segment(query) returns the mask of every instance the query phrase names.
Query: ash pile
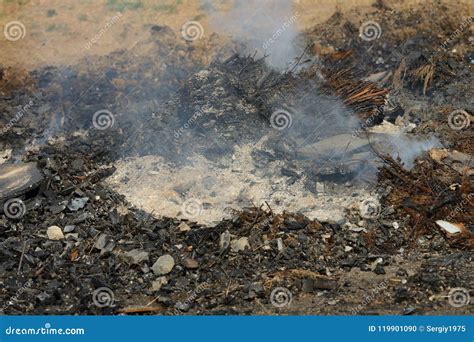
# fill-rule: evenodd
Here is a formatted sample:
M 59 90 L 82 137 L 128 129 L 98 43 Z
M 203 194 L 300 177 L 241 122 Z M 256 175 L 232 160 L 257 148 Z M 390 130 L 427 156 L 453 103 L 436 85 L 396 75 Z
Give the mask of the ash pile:
M 173 98 L 157 111 L 149 126 L 140 132 L 140 138 L 128 140 L 136 151 L 143 142 L 156 146 L 153 154 L 120 160 L 115 163 L 117 170 L 109 181 L 112 187 L 142 209 L 157 212 L 166 216 L 192 219 L 204 224 L 217 223 L 243 208 L 266 203 L 278 213 L 288 210 L 306 214 L 310 219 L 340 220 L 352 196 L 361 198 L 368 195 L 366 177 L 374 179 L 377 157 L 372 151 L 373 147 L 369 139 L 356 136 L 361 131 L 359 117 L 337 97 L 317 65 L 295 72 L 299 61 L 290 70 L 279 72 L 267 66 L 264 58 L 257 60 L 250 56 L 232 56 L 212 63 L 209 68 L 201 70 L 185 81 Z M 377 96 L 364 102 L 368 106 L 376 107 Z M 378 138 L 385 136 L 377 133 Z

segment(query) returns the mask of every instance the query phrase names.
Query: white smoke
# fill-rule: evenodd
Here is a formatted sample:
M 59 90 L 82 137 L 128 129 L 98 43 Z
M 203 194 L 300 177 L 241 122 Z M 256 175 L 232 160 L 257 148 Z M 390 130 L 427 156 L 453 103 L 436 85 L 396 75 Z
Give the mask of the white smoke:
M 266 59 L 267 63 L 274 68 L 280 70 L 286 68 L 298 56 L 304 51 L 296 45 L 295 39 L 298 35 L 297 24 L 298 13 L 293 11 L 291 1 L 287 0 L 275 0 L 271 1 L 251 0 L 235 0 L 232 8 L 228 11 L 223 11 L 215 12 L 210 14 L 210 23 L 218 34 L 228 35 L 236 42 L 242 45 L 242 50 L 238 52 L 245 54 L 252 54 L 257 52 L 256 58 L 268 55 Z

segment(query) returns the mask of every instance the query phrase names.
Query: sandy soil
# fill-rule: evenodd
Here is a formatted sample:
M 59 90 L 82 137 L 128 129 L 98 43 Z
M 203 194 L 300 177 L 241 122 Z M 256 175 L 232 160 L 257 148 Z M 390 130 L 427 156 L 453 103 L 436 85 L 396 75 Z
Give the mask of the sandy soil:
M 119 49 L 131 49 L 147 35 L 152 25 L 166 25 L 178 33 L 185 22 L 192 20 L 199 21 L 204 28 L 204 36 L 211 36 L 213 29 L 208 22 L 208 10 L 213 7 L 224 11 L 229 8 L 231 1 L 221 0 L 202 1 L 198 0 L 86 0 L 82 1 L 66 0 L 5 0 L 0 3 L 0 25 L 3 29 L 11 21 L 20 21 L 24 26 L 24 38 L 14 41 L 7 40 L 4 35 L 0 35 L 0 65 L 12 66 L 32 69 L 46 65 L 70 65 L 87 56 L 100 55 L 102 56 Z M 299 29 L 304 30 L 328 19 L 337 10 L 344 12 L 356 7 L 361 11 L 370 13 L 374 9 L 369 6 L 376 1 L 368 0 L 336 1 L 332 0 L 294 0 L 293 5 L 298 16 L 297 24 Z M 419 0 L 409 0 L 407 1 L 389 1 L 390 5 L 400 10 L 414 3 L 423 3 Z M 99 40 L 88 49 L 85 45 L 98 34 Z M 460 2 L 469 3 L 469 0 L 445 0 L 444 2 L 458 3 Z

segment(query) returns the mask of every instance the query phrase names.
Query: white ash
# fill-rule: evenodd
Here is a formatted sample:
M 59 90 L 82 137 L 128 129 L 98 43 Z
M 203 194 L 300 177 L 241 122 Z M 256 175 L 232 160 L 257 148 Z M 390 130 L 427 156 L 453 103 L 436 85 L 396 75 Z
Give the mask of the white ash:
M 115 164 L 117 170 L 107 181 L 118 192 L 124 194 L 131 203 L 140 208 L 159 216 L 176 217 L 210 225 L 231 217 L 235 210 L 240 210 L 252 206 L 269 205 L 274 212 L 279 213 L 284 211 L 301 213 L 312 219 L 324 221 L 337 221 L 343 219 L 345 208 L 355 201 L 359 201 L 368 195 L 367 189 L 327 184 L 325 192 L 314 194 L 305 187 L 306 176 L 304 175 L 294 183 L 288 184 L 289 177 L 281 175 L 281 168 L 286 165 L 284 161 L 278 160 L 271 162 L 263 169 L 256 166 L 251 155 L 252 151 L 261 147 L 264 141 L 235 148 L 235 153 L 229 158 L 224 158 L 218 163 L 210 161 L 202 156 L 193 157 L 189 165 L 178 168 L 171 165 L 158 155 L 124 159 Z M 329 191 L 334 186 L 335 190 Z

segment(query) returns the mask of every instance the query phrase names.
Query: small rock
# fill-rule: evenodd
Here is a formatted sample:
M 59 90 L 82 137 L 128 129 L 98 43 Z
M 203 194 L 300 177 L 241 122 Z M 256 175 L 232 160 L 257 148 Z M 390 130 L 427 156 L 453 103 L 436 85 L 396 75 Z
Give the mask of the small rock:
M 248 298 L 253 299 L 253 298 L 263 296 L 265 292 L 263 285 L 261 282 L 254 282 L 250 284 L 249 289 L 249 293 Z
M 270 242 L 266 234 L 265 233 L 262 237 L 263 243 L 264 243 L 263 250 L 271 250 Z
M 349 229 L 352 231 L 356 232 L 360 232 L 362 231 L 367 232 L 367 230 L 365 228 L 361 227 L 357 227 L 351 226 Z
M 158 260 L 153 264 L 152 268 L 153 272 L 157 275 L 164 275 L 170 273 L 173 268 L 175 264 L 175 262 L 172 256 L 168 254 L 167 254 L 158 258 Z
M 371 263 L 370 268 L 373 271 L 375 271 L 376 267 L 381 263 L 383 262 L 383 259 L 379 257 L 380 258 L 378 258 L 374 261 Z
M 230 243 L 230 238 L 231 240 L 230 232 L 227 230 L 221 234 L 219 244 L 221 252 L 222 251 L 226 250 L 229 247 Z
M 159 291 L 164 284 L 165 286 L 168 282 L 166 277 L 164 276 L 160 276 L 162 277 L 158 277 L 155 281 L 152 282 L 152 291 Z
M 77 233 L 68 233 L 70 234 L 66 234 L 65 237 L 66 240 L 70 240 L 68 239 L 71 238 L 77 241 L 79 238 L 79 234 Z
M 240 251 L 244 251 L 246 248 L 250 248 L 249 242 L 247 237 L 241 237 L 240 239 L 231 241 L 231 250 L 236 253 Z
M 182 223 L 178 226 L 178 230 L 181 232 L 187 232 L 191 230 L 191 228 L 184 222 L 180 222 Z
M 190 310 L 191 306 L 188 302 L 178 302 L 175 304 L 175 308 L 183 312 L 186 312 Z
M 353 247 L 349 246 L 345 246 L 344 252 L 345 250 L 345 252 L 349 252 L 353 250 Z
M 284 247 L 282 238 L 277 238 L 277 247 L 278 251 L 281 251 L 279 252 L 283 251 Z
M 104 253 L 112 252 L 115 247 L 115 244 L 112 238 L 106 234 L 102 233 L 103 234 L 100 234 L 95 244 L 94 243 L 94 248 L 98 249 L 101 251 L 101 255 L 106 254 Z
M 84 208 L 89 199 L 90 198 L 84 197 L 82 198 L 75 198 L 71 200 L 67 207 L 68 207 L 69 210 L 74 212 Z
M 104 249 L 109 239 L 108 235 L 106 234 L 100 234 L 95 244 L 94 245 L 95 248 L 100 250 Z
M 187 258 L 183 260 L 183 266 L 188 269 L 197 269 L 199 267 L 199 263 L 195 259 Z
M 143 250 L 139 249 L 133 249 L 124 254 L 123 257 L 131 264 L 138 264 L 144 261 L 148 261 L 149 259 L 149 253 Z
M 337 301 L 335 300 L 330 300 L 326 303 L 328 303 L 328 305 L 336 305 L 337 303 Z
M 415 313 L 416 312 L 416 308 L 414 307 L 406 307 L 408 308 L 404 308 L 402 312 L 402 315 L 410 315 Z
M 374 273 L 380 275 L 386 274 L 385 273 L 384 267 L 380 264 L 377 264 L 377 266 L 375 268 Z
M 64 235 L 63 232 L 60 227 L 56 226 L 50 226 L 47 230 L 47 235 L 50 240 L 62 240 L 64 239 Z
M 67 225 L 66 227 L 65 225 L 64 232 L 65 233 L 70 233 L 74 231 L 76 226 L 74 225 Z
M 55 215 L 60 213 L 65 210 L 66 206 L 67 205 L 60 204 L 58 205 L 54 205 L 49 207 L 49 209 L 51 212 L 51 213 Z
M 128 208 L 124 206 L 120 205 L 122 206 L 118 206 L 116 209 L 117 214 L 121 216 L 126 216 L 129 212 Z

